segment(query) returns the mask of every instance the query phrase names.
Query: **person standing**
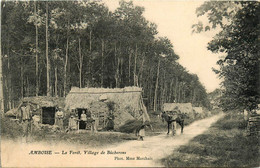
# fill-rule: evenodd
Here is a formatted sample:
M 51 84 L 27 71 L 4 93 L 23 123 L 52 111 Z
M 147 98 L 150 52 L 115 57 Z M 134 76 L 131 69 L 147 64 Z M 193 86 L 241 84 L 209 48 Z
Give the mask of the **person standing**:
M 85 129 L 87 129 L 87 116 L 85 110 L 82 110 L 82 114 L 80 115 L 80 119 L 84 124 Z
M 62 108 L 57 108 L 56 117 L 55 116 L 56 120 L 56 124 L 54 125 L 57 125 L 62 131 L 63 129 L 63 122 L 64 114 L 62 110 L 60 109 Z
M 115 118 L 112 112 L 110 112 L 107 118 L 107 122 L 106 127 L 107 131 L 111 131 L 114 130 L 114 118 Z
M 26 137 L 26 141 L 27 143 L 27 139 L 29 135 L 31 132 L 31 126 L 32 114 L 29 103 L 27 103 L 27 104 L 21 107 L 21 116 L 23 131 L 23 137 Z
M 69 130 L 77 130 L 77 118 L 73 115 L 72 115 L 69 120 Z
M 139 129 L 138 134 L 138 140 L 144 141 L 143 140 L 145 139 L 143 139 L 145 136 L 145 129 L 146 125 L 144 124 L 143 123 Z

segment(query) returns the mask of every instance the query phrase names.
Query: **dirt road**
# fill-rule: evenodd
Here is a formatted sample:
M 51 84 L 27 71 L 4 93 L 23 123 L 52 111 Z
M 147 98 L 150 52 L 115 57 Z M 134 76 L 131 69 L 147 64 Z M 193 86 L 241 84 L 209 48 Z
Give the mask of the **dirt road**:
M 144 141 L 131 141 L 108 147 L 91 149 L 83 146 L 79 146 L 64 144 L 51 145 L 49 144 L 21 144 L 8 141 L 1 141 L 1 163 L 3 167 L 15 167 L 19 166 L 24 167 L 60 167 L 64 166 L 69 167 L 94 167 L 92 166 L 101 167 L 162 167 L 159 160 L 173 153 L 176 148 L 189 142 L 191 139 L 207 130 L 211 124 L 217 121 L 223 114 L 215 116 L 195 122 L 184 128 L 184 134 L 180 134 L 180 130 L 177 130 L 177 136 L 166 135 L 166 133 L 157 136 L 145 137 Z M 45 154 L 49 152 L 39 154 L 31 153 L 31 151 L 51 151 L 52 154 Z

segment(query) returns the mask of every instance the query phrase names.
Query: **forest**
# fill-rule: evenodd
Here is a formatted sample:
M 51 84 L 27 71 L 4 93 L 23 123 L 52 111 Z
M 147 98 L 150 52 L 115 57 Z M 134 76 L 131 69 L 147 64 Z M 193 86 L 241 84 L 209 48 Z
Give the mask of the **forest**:
M 222 80 L 222 95 L 220 99 L 220 106 L 224 111 L 235 110 L 242 112 L 245 110 L 252 111 L 258 108 L 258 104 L 260 104 L 260 60 L 259 51 L 260 37 L 259 39 L 260 31 L 260 5 L 259 1 L 214 1 L 212 2 L 205 2 L 197 9 L 196 13 L 198 17 L 203 16 L 207 17 L 208 23 L 204 25 L 201 21 L 197 24 L 193 25 L 193 31 L 196 32 L 208 31 L 216 28 L 220 28 L 220 32 L 214 36 L 212 40 L 208 44 L 208 50 L 214 53 L 218 53 L 222 55 L 217 62 L 219 69 L 212 69 Z
M 167 37 L 158 37 L 157 25 L 147 20 L 143 15 L 145 8 L 135 5 L 131 2 L 120 1 L 119 7 L 113 12 L 103 3 L 98 1 L 1 1 L 1 54 L 3 81 L 3 94 L 5 111 L 15 107 L 20 99 L 24 97 L 35 96 L 46 96 L 65 97 L 72 87 L 96 87 L 111 88 L 131 86 L 138 86 L 143 88 L 143 97 L 148 109 L 153 110 L 160 110 L 161 105 L 165 102 L 190 102 L 197 106 L 209 107 L 206 90 L 199 80 L 197 75 L 189 73 L 183 66 L 178 63 L 179 56 L 174 51 L 174 46 Z

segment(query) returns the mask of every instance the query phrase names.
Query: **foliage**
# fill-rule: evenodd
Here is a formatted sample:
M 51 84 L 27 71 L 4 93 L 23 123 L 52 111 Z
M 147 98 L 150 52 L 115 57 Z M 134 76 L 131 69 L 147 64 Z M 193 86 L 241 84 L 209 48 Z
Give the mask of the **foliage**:
M 197 167 L 254 167 L 258 166 L 259 154 L 259 139 L 245 136 L 244 131 L 246 125 L 243 126 L 239 124 L 244 122 L 242 117 L 230 114 L 234 116 L 230 116 L 228 115 L 222 119 L 216 122 L 207 132 L 196 137 L 188 144 L 180 147 L 177 152 L 174 153 L 170 156 L 162 160 L 162 162 L 165 166 L 172 167 L 190 167 L 188 166 Z
M 10 120 L 9 118 L 1 118 L 1 135 L 3 139 L 3 137 L 15 139 L 22 136 L 23 132 L 22 126 L 18 122 Z
M 119 7 L 112 13 L 102 2 L 93 1 L 2 1 L 2 20 L 1 24 L 2 36 L 1 42 L 2 46 L 4 93 L 6 110 L 11 108 L 16 105 L 19 99 L 23 97 L 39 95 L 40 96 L 46 95 L 49 89 L 51 96 L 66 96 L 71 87 L 75 86 L 80 87 L 99 87 L 110 88 L 130 86 L 139 86 L 143 88 L 143 96 L 147 101 L 145 102 L 150 110 L 156 103 L 158 108 L 165 102 L 191 102 L 196 105 L 208 107 L 209 103 L 207 99 L 206 91 L 196 75 L 188 73 L 186 69 L 176 62 L 179 57 L 173 50 L 173 45 L 167 37 L 158 37 L 157 26 L 144 18 L 143 13 L 145 9 L 143 7 L 135 6 L 130 0 L 129 2 L 121 1 Z M 48 74 L 50 77 L 50 86 L 46 85 Z M 48 56 L 49 62 L 45 61 Z M 159 73 L 157 76 L 157 69 L 159 69 Z M 49 72 L 46 66 L 50 67 Z M 49 54 L 46 56 L 47 50 Z M 156 79 L 158 75 L 158 83 Z
M 207 15 L 208 19 L 211 24 L 211 28 L 215 28 L 218 24 L 222 29 L 213 39 L 208 45 L 209 50 L 215 53 L 221 53 L 226 54 L 216 63 L 220 66 L 220 70 L 213 70 L 218 74 L 220 78 L 224 79 L 222 85 L 225 89 L 220 102 L 222 107 L 225 111 L 233 109 L 238 109 L 242 110 L 244 109 L 251 110 L 257 107 L 257 104 L 260 103 L 260 89 L 259 78 L 260 74 L 259 45 L 260 44 L 259 37 L 259 32 L 260 28 L 259 19 L 260 4 L 256 1 L 249 2 L 241 1 L 237 2 L 233 1 L 211 2 L 205 2 L 202 6 L 197 9 L 197 16 Z M 199 32 L 203 30 L 203 26 L 201 23 L 193 26 L 195 31 Z

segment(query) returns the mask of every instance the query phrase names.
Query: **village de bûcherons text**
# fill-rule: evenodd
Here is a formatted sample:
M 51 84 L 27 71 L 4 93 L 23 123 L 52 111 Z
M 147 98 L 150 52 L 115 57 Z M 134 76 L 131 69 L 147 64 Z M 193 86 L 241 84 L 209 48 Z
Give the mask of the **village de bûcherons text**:
M 52 150 L 31 150 L 29 153 L 29 155 L 53 155 L 57 154 L 66 155 L 82 155 L 80 154 L 87 155 L 94 155 L 94 156 L 99 154 L 103 155 L 104 154 L 111 154 L 109 155 L 118 154 L 126 154 L 126 152 L 118 151 L 106 150 L 108 151 L 100 151 L 84 150 L 83 151 L 77 150 L 72 150 L 66 151 L 62 150 L 61 152 L 57 151 L 53 152 Z

